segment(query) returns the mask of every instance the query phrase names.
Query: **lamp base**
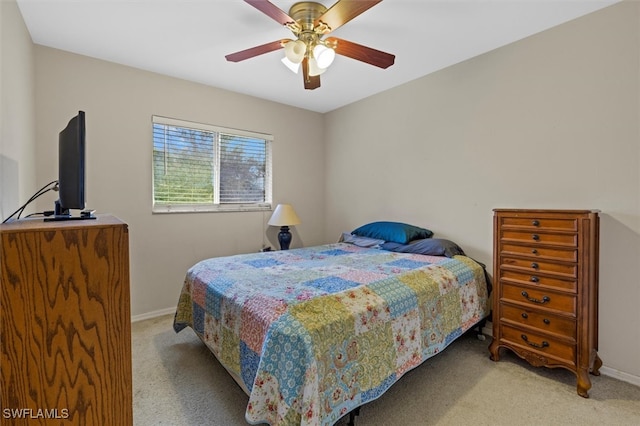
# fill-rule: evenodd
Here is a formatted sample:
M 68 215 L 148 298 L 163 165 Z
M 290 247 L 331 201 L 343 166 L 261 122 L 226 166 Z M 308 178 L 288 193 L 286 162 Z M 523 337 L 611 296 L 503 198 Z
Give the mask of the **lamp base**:
M 283 250 L 288 250 L 292 239 L 292 235 L 289 230 L 289 226 L 282 226 L 279 233 L 278 234 L 278 240 L 282 251 Z

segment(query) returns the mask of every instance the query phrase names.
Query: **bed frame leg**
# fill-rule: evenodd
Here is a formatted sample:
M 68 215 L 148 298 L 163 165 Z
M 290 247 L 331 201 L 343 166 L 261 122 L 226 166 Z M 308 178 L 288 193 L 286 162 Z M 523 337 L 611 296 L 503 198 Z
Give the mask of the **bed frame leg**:
M 349 413 L 349 419 L 348 426 L 355 426 L 355 417 L 359 415 L 360 411 L 360 407 L 357 407 Z
M 478 340 L 483 341 L 487 340 L 482 331 L 485 326 L 487 322 L 487 318 L 483 318 L 478 324 L 477 332 L 477 336 Z

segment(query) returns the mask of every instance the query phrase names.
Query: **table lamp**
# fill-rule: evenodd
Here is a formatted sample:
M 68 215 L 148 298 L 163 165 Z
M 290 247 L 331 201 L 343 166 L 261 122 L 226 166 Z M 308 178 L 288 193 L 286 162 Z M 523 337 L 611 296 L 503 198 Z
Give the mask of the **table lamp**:
M 289 226 L 300 224 L 301 222 L 291 205 L 287 204 L 279 204 L 277 206 L 268 222 L 268 225 L 275 226 L 281 226 L 280 231 L 278 234 L 278 240 L 280 244 L 281 250 L 288 250 L 292 239 L 292 235 L 289 230 Z

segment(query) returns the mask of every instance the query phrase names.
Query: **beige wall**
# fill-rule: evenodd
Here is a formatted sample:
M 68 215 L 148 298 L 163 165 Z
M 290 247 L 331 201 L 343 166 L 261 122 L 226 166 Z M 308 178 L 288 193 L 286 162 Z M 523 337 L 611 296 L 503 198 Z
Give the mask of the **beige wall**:
M 273 193 L 274 203 L 284 202 L 293 204 L 303 223 L 295 227 L 292 247 L 319 244 L 323 238 L 324 179 L 323 152 L 323 117 L 319 114 L 201 85 L 45 47 L 36 46 L 36 64 L 38 179 L 43 181 L 57 176 L 57 134 L 78 110 L 85 110 L 87 123 L 87 205 L 100 213 L 112 213 L 128 223 L 130 229 L 132 314 L 136 316 L 175 307 L 186 270 L 197 261 L 209 257 L 259 251 L 264 243 L 277 247 L 277 229 L 266 226 L 271 212 L 151 214 L 152 192 L 152 151 L 151 116 L 156 115 L 273 134 Z M 44 209 L 53 207 L 54 195 L 38 204 Z
M 34 108 L 35 104 L 34 83 L 34 63 L 33 44 L 16 3 L 12 1 L 0 1 L 0 171 L 0 221 L 9 216 L 39 188 L 48 182 L 36 182 L 35 159 L 35 119 Z
M 369 221 L 383 219 L 405 221 L 430 228 L 440 237 L 456 240 L 471 256 L 492 265 L 492 208 L 564 208 L 601 210 L 600 353 L 606 367 L 640 378 L 640 198 L 639 65 L 640 44 L 639 3 L 631 2 L 619 4 L 326 114 L 326 235 L 327 239 Z

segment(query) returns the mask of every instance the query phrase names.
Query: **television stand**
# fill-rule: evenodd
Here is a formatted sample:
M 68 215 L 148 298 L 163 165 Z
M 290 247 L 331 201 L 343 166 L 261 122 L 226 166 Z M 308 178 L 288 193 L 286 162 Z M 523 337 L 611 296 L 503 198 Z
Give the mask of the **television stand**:
M 76 425 L 96 426 L 101 425 L 133 426 L 132 402 L 131 335 L 129 241 L 128 225 L 114 217 L 106 214 L 93 221 L 45 223 L 40 220 L 17 220 L 0 226 L 0 334 L 2 338 L 0 357 L 2 373 L 0 380 L 0 425 Z
M 81 220 L 87 220 L 96 219 L 95 212 L 95 210 L 84 210 L 80 212 L 80 216 L 71 216 L 68 209 L 61 209 L 60 206 L 59 201 L 56 201 L 54 215 L 51 217 L 45 217 L 44 222 L 58 221 Z

